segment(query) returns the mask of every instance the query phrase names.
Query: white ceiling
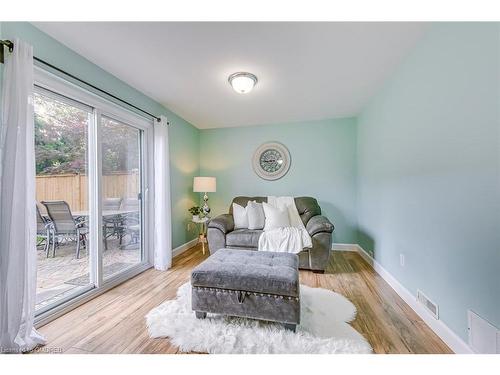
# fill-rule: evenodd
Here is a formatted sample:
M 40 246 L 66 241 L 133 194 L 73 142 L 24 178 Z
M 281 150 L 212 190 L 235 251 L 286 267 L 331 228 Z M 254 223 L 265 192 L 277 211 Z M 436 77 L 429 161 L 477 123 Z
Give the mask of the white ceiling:
M 352 116 L 357 114 L 423 34 L 427 26 L 423 23 L 202 23 L 141 22 L 67 23 L 45 22 L 34 25 L 104 69 L 167 107 L 199 128 L 229 127 Z M 256 75 L 260 81 L 251 93 L 244 95 L 234 93 L 226 78 L 235 71 L 247 71 Z

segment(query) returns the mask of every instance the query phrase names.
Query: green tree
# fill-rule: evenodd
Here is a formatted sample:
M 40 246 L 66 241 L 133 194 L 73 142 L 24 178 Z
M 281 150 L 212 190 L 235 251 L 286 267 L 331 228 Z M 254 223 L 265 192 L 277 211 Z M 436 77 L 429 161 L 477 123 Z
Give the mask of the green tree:
M 40 94 L 35 94 L 34 98 L 35 114 L 35 146 L 36 168 L 37 174 L 81 173 L 85 173 L 86 169 L 86 153 L 88 133 L 87 132 L 89 121 L 89 113 L 83 110 Z
M 35 142 L 36 170 L 37 174 L 86 173 L 87 164 L 88 129 L 91 122 L 91 113 L 62 101 L 42 94 L 35 94 L 34 98 L 35 112 Z M 103 116 L 101 127 L 103 174 L 118 172 L 129 171 L 139 168 L 139 131 L 135 129 Z

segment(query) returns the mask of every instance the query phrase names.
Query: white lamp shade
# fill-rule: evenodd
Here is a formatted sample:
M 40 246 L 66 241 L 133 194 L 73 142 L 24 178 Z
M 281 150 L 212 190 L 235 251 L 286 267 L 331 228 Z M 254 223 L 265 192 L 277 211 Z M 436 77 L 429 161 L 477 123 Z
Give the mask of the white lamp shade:
M 204 192 L 202 193 L 216 192 L 216 178 L 214 177 L 194 177 L 193 190 L 193 192 Z

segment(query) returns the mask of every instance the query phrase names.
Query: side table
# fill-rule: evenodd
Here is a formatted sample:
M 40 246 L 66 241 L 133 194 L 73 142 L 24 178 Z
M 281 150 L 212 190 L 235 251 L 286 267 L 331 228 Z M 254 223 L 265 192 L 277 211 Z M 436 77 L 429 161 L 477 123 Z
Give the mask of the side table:
M 204 218 L 194 218 L 193 217 L 192 222 L 196 224 L 200 224 L 200 228 L 198 238 L 198 244 L 201 243 L 202 245 L 202 252 L 204 256 L 205 254 L 205 245 L 207 242 L 206 234 L 207 230 L 207 222 L 208 222 L 210 218 L 206 217 L 202 217 Z

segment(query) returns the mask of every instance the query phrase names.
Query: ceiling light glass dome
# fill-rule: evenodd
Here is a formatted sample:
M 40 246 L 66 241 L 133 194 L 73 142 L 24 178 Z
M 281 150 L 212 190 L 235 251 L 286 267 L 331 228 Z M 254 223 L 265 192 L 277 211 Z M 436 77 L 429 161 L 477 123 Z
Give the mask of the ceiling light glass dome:
M 236 92 L 243 94 L 250 92 L 258 81 L 256 76 L 250 73 L 246 72 L 238 72 L 230 75 L 228 81 Z

